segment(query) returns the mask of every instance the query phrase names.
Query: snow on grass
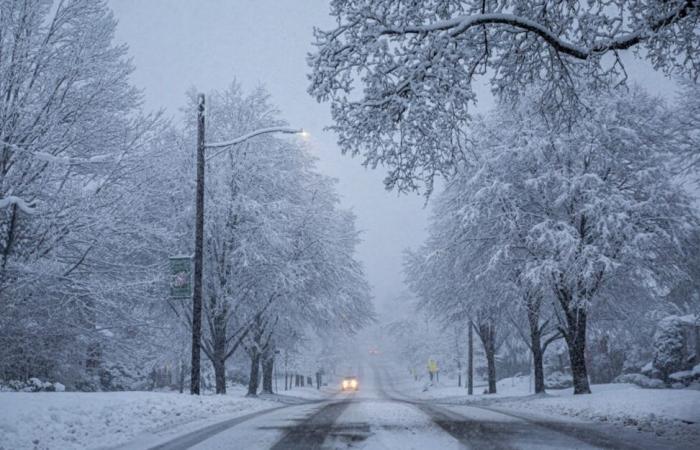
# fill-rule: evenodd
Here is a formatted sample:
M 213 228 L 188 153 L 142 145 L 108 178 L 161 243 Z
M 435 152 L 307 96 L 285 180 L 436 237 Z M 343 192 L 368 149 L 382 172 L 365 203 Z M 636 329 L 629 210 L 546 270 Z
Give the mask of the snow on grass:
M 423 380 L 415 381 L 409 378 L 405 378 L 395 381 L 395 386 L 400 387 L 401 391 L 415 398 L 427 400 L 467 399 L 467 389 L 464 383 L 461 387 L 456 385 L 456 380 L 444 380 L 431 383 L 427 380 Z M 532 393 L 531 383 L 528 376 L 503 379 L 497 382 L 497 392 L 496 397 L 519 395 L 527 395 Z M 474 398 L 481 398 L 487 388 L 487 381 L 479 379 L 474 381 L 473 390 L 474 394 Z M 488 395 L 487 398 L 494 398 L 494 395 Z
M 212 395 L 192 396 L 188 394 L 153 392 L 118 392 L 96 393 L 52 392 L 25 393 L 19 392 L 0 392 L 0 450 L 41 449 L 59 449 L 63 450 L 108 447 L 125 443 L 141 433 L 159 431 L 179 426 L 190 422 L 224 414 L 242 415 L 280 405 L 276 402 L 245 397 L 243 388 L 236 387 L 227 395 Z
M 644 389 L 632 384 L 600 384 L 591 386 L 592 395 L 573 395 L 573 389 L 547 390 L 547 395 L 532 395 L 532 388 L 530 376 L 501 379 L 497 384 L 497 395 L 485 395 L 483 386 L 474 388 L 474 396 L 467 396 L 465 387 L 437 383 L 433 385 L 406 379 L 396 382 L 401 391 L 414 398 L 436 401 L 447 404 L 488 404 L 501 409 L 510 409 L 525 413 L 540 413 L 549 415 L 573 417 L 588 421 L 608 423 L 662 435 L 668 438 L 685 442 L 700 441 L 700 391 L 685 389 Z
M 628 384 L 591 385 L 593 393 L 589 395 L 573 395 L 571 389 L 552 391 L 546 396 L 528 397 L 524 399 L 499 403 L 499 407 L 505 407 L 528 411 L 534 410 L 552 414 L 560 414 L 600 422 L 606 422 L 633 428 L 689 442 L 700 439 L 700 392 L 691 390 L 651 389 L 644 389 Z

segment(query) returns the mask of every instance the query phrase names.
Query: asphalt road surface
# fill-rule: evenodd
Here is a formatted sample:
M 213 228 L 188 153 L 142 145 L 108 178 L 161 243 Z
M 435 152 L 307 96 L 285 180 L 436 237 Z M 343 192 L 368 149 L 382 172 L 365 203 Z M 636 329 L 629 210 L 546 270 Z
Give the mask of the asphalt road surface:
M 285 405 L 216 424 L 185 435 L 154 448 L 165 449 L 317 449 L 548 449 L 658 449 L 693 448 L 692 445 L 675 447 L 668 442 L 635 432 L 605 425 L 589 423 L 562 418 L 531 416 L 476 405 L 449 405 L 417 400 L 404 396 L 392 382 L 392 378 L 386 369 L 379 366 L 365 369 L 359 376 L 360 391 L 347 393 L 340 392 L 326 401 Z

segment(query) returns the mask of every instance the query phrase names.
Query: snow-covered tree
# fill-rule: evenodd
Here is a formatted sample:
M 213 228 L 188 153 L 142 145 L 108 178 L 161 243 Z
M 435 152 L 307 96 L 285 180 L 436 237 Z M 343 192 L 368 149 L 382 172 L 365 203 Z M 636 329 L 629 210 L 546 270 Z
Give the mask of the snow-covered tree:
M 208 154 L 205 235 L 205 284 L 203 352 L 213 363 L 217 393 L 226 393 L 226 363 L 242 344 L 250 358 L 249 395 L 257 394 L 261 363 L 264 389 L 271 390 L 275 350 L 288 335 L 306 331 L 309 326 L 322 327 L 332 326 L 351 332 L 366 323 L 371 316 L 368 287 L 362 269 L 354 257 L 354 248 L 358 241 L 353 215 L 339 209 L 333 181 L 315 172 L 314 160 L 298 143 L 268 135 L 258 137 L 225 152 L 212 151 Z M 246 95 L 235 82 L 227 90 L 208 94 L 207 122 L 209 141 L 223 141 L 258 129 L 282 125 L 278 111 L 270 103 L 268 94 L 260 88 Z M 175 309 L 189 323 L 189 302 L 185 301 Z M 188 135 L 194 136 L 194 123 L 188 122 Z M 189 111 L 194 111 L 195 96 L 191 94 Z
M 102 1 L 4 0 L 0 2 L 0 206 L 0 305 L 3 311 L 0 321 L 0 371 L 6 377 L 36 376 L 63 379 L 72 387 L 100 358 L 99 344 L 117 329 L 139 324 L 132 313 L 136 296 L 125 296 L 123 280 L 129 277 L 125 262 L 138 251 L 126 246 L 135 217 L 127 215 L 129 202 L 136 200 L 129 182 L 135 180 L 132 163 L 160 128 L 156 117 L 143 117 L 139 111 L 140 95 L 127 81 L 132 67 L 126 56 L 126 47 L 112 45 L 116 22 Z
M 652 66 L 667 73 L 680 74 L 697 81 L 700 70 L 700 44 L 697 38 L 700 21 L 700 3 L 694 0 L 641 1 L 617 0 L 562 1 L 554 0 L 366 0 L 360 1 L 336 0 L 331 3 L 331 14 L 337 22 L 333 30 L 315 30 L 315 50 L 308 59 L 312 71 L 309 92 L 320 101 L 329 101 L 342 151 L 363 155 L 365 165 L 385 164 L 390 171 L 384 183 L 401 190 L 418 188 L 423 182 L 430 191 L 435 174 L 453 174 L 454 162 L 470 156 L 471 143 L 465 127 L 470 122 L 469 105 L 476 100 L 474 81 L 480 77 L 490 80 L 491 88 L 499 99 L 514 99 L 532 84 L 544 85 L 539 99 L 547 109 L 575 116 L 585 104 L 580 95 L 584 86 L 603 88 L 623 83 L 627 76 L 622 55 L 627 50 L 644 59 Z
M 667 114 L 660 101 L 636 89 L 587 98 L 593 109 L 573 127 L 555 132 L 536 106 L 536 102 L 525 101 L 515 108 L 505 104 L 475 129 L 480 162 L 455 178 L 454 187 L 466 197 L 457 213 L 467 223 L 490 218 L 495 248 L 491 253 L 492 262 L 516 257 L 524 279 L 549 290 L 555 300 L 560 330 L 567 342 L 576 393 L 589 393 L 585 356 L 587 322 L 591 311 L 599 307 L 606 291 L 622 285 L 627 286 L 626 296 L 635 295 L 638 303 L 661 295 L 659 285 L 681 273 L 684 258 L 682 242 L 686 234 L 698 225 L 688 198 L 674 181 L 667 162 L 676 150 L 667 139 Z
M 697 169 L 700 162 L 700 84 L 687 79 L 681 79 L 679 92 L 673 110 L 674 119 L 673 123 L 674 129 L 674 135 L 681 150 L 680 155 L 680 168 L 694 173 L 697 182 Z
M 502 332 L 506 322 L 503 305 L 516 295 L 512 285 L 503 279 L 501 275 L 488 268 L 493 243 L 482 235 L 491 231 L 485 226 L 465 228 L 459 214 L 461 205 L 457 205 L 456 198 L 446 195 L 438 199 L 432 219 L 427 241 L 419 250 L 407 253 L 405 268 L 407 283 L 419 299 L 419 306 L 432 316 L 444 321 L 466 327 L 471 323 L 482 344 L 486 358 L 489 387 L 489 393 L 496 393 L 496 354 L 503 339 Z

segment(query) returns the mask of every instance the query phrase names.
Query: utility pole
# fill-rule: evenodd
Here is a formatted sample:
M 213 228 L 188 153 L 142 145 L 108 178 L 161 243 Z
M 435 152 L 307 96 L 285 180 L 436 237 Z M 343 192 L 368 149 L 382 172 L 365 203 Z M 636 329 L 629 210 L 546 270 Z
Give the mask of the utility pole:
M 259 129 L 241 136 L 229 141 L 214 143 L 205 143 L 205 96 L 201 92 L 197 99 L 197 144 L 196 193 L 194 271 L 192 317 L 192 346 L 191 379 L 190 393 L 194 395 L 200 395 L 201 373 L 201 344 L 202 322 L 203 282 L 204 211 L 204 206 L 206 149 L 220 149 L 237 145 L 257 136 L 275 133 L 308 135 L 303 129 L 294 129 L 286 127 L 272 127 Z M 218 152 L 214 157 L 222 152 Z
M 469 320 L 468 341 L 468 395 L 473 395 L 473 326 L 471 320 Z
M 201 345 L 203 274 L 203 252 L 204 218 L 205 148 L 205 118 L 204 114 L 205 104 L 205 94 L 199 94 L 197 112 L 197 142 L 196 197 L 195 241 L 194 262 L 194 283 L 192 321 L 192 347 L 191 382 L 190 394 L 200 395 L 200 375 Z

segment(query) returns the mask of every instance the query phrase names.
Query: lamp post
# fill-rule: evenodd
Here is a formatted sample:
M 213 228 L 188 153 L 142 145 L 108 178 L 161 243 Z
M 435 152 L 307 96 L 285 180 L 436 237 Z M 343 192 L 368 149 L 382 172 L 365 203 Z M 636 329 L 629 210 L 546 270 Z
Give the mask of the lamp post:
M 195 232 L 194 270 L 192 317 L 192 345 L 191 368 L 191 381 L 190 394 L 200 395 L 200 373 L 201 347 L 203 280 L 203 253 L 204 231 L 204 197 L 205 175 L 205 149 L 219 148 L 224 149 L 244 142 L 259 135 L 275 133 L 294 134 L 305 134 L 304 130 L 285 127 L 272 127 L 260 129 L 225 142 L 209 143 L 205 141 L 205 95 L 199 93 L 197 103 L 197 150 L 196 193 Z

